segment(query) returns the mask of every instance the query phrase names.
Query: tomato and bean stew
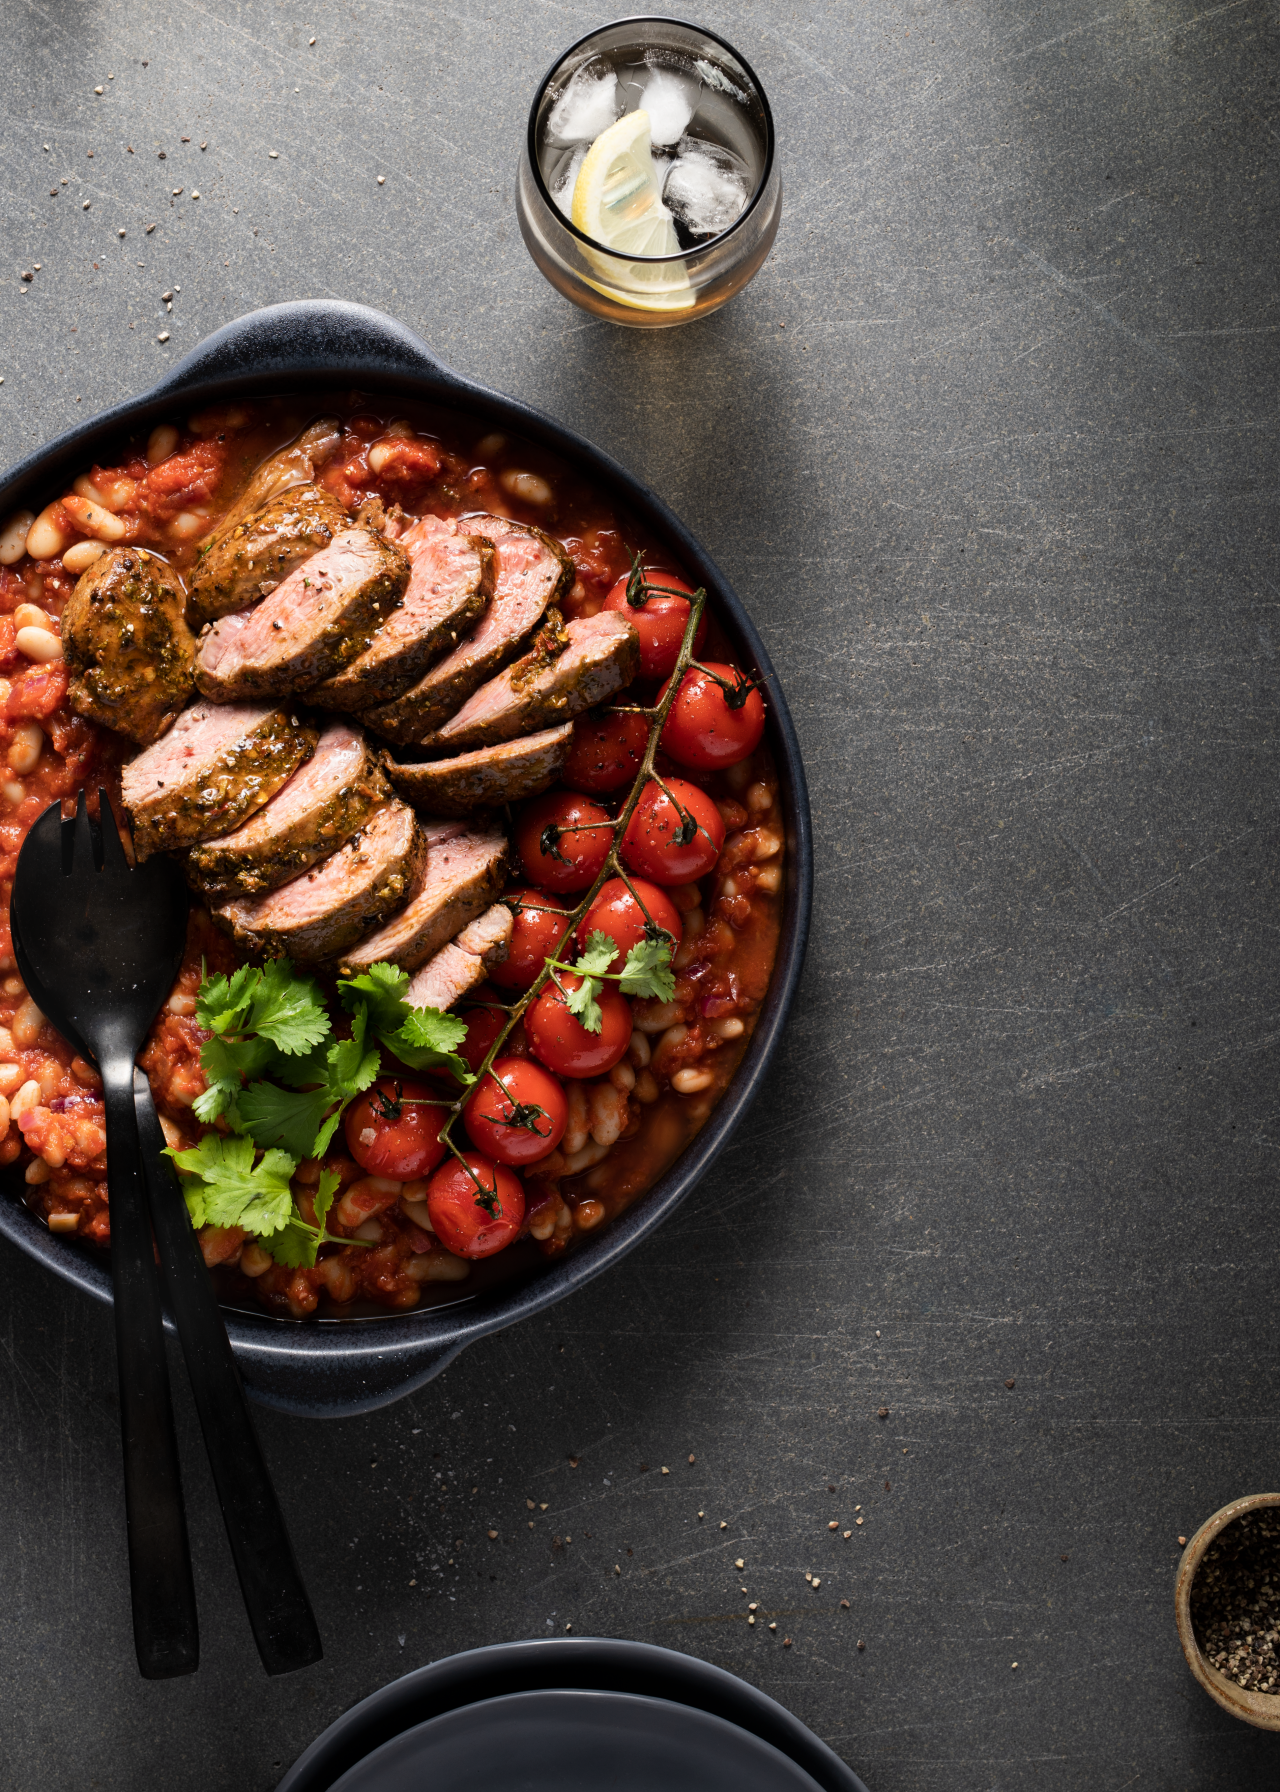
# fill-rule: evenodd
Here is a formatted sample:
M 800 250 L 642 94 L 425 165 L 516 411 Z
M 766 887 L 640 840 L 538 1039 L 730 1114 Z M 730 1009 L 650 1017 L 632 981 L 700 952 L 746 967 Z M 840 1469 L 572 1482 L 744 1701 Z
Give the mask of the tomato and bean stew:
M 623 1213 L 668 1168 L 706 1121 L 746 1049 L 770 980 L 781 926 L 785 848 L 776 769 L 763 739 L 770 696 L 739 664 L 702 591 L 576 471 L 512 436 L 479 434 L 462 419 L 351 397 L 314 482 L 352 517 L 374 502 L 403 520 L 503 518 L 541 530 L 573 564 L 560 605 L 564 625 L 612 612 L 631 625 L 640 644 L 636 677 L 604 702 L 573 716 L 571 742 L 549 787 L 487 813 L 506 838 L 507 948 L 449 1012 L 412 1006 L 407 973 L 381 962 L 357 975 L 251 956 L 193 897 L 185 961 L 141 1055 L 205 1256 L 225 1301 L 293 1319 L 364 1314 L 450 1301 L 531 1271 Z M 12 1166 L 29 1207 L 53 1231 L 100 1248 L 111 1242 L 100 1078 L 41 1015 L 18 975 L 8 928 L 8 898 L 23 838 L 50 803 L 105 789 L 114 804 L 135 743 L 74 711 L 63 652 L 62 612 L 103 552 L 124 543 L 158 557 L 185 591 L 202 549 L 265 460 L 293 442 L 311 421 L 294 400 L 269 399 L 217 407 L 122 441 L 41 510 L 0 519 L 0 1164 Z

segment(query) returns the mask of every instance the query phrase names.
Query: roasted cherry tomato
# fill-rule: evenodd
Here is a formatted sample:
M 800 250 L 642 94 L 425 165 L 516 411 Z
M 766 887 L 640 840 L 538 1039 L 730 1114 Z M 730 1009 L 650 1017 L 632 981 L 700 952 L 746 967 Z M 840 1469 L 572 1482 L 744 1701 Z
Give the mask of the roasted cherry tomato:
M 447 1148 L 437 1135 L 447 1116 L 439 1090 L 426 1083 L 383 1076 L 351 1103 L 343 1120 L 348 1148 L 358 1164 L 371 1174 L 402 1182 L 424 1176 L 440 1162 Z
M 463 1162 L 452 1156 L 432 1177 L 427 1192 L 428 1213 L 437 1237 L 451 1252 L 469 1259 L 488 1257 L 505 1248 L 518 1236 L 524 1219 L 525 1205 L 523 1188 L 516 1174 L 477 1152 L 462 1153 Z
M 690 605 L 686 597 L 654 594 L 641 605 L 633 606 L 627 600 L 628 579 L 624 577 L 617 581 L 604 600 L 604 609 L 622 612 L 637 630 L 640 642 L 640 675 L 645 678 L 667 678 L 673 672 L 690 614 Z M 692 588 L 680 578 L 666 572 L 646 570 L 646 584 L 693 596 Z M 698 651 L 705 635 L 706 621 L 705 612 L 694 639 L 694 653 Z
M 600 1076 L 617 1064 L 627 1051 L 633 1028 L 630 1004 L 614 987 L 605 986 L 597 997 L 603 1018 L 600 1033 L 589 1032 L 567 1008 L 562 992 L 555 982 L 549 981 L 525 1014 L 524 1023 L 530 1047 L 539 1060 L 559 1076 L 578 1078 Z M 582 980 L 574 972 L 558 974 L 567 989 L 577 988 Z
M 679 912 L 663 890 L 641 878 L 631 880 L 644 908 L 622 879 L 614 878 L 604 884 L 580 923 L 577 933 L 578 946 L 584 950 L 592 932 L 599 931 L 613 938 L 619 950 L 609 968 L 618 973 L 629 950 L 646 936 L 646 910 L 654 925 L 671 936 L 673 955 L 682 938 L 682 924 Z
M 523 888 L 506 894 L 502 900 L 513 909 L 513 930 L 506 960 L 490 969 L 490 980 L 505 990 L 523 991 L 529 988 L 541 972 L 546 958 L 553 955 L 564 930 L 568 910 L 561 898 L 530 888 Z
M 480 1005 L 485 992 L 483 988 L 474 994 L 477 1005 L 464 1011 L 460 1016 L 466 1023 L 467 1033 L 457 1051 L 473 1073 L 478 1071 L 486 1055 L 506 1023 L 508 1016 L 497 1006 Z M 451 1078 L 447 1078 L 451 1086 L 457 1088 Z
M 692 784 L 682 779 L 666 779 L 666 783 L 680 807 L 673 803 L 656 781 L 646 784 L 624 836 L 620 853 L 629 869 L 661 885 L 679 885 L 694 881 L 713 869 L 725 838 L 725 825 L 712 799 Z
M 527 877 L 543 889 L 568 892 L 584 889 L 594 881 L 604 863 L 612 842 L 612 826 L 607 811 L 588 798 L 562 791 L 550 793 L 527 804 L 517 819 L 514 832 L 515 844 Z
M 765 707 L 759 690 L 738 668 L 718 662 L 706 662 L 707 670 L 691 667 L 685 672 L 661 735 L 661 746 L 677 763 L 697 769 L 719 769 L 736 764 L 753 752 L 761 740 L 765 723 Z M 669 688 L 670 680 L 660 694 L 660 702 Z
M 499 1164 L 520 1165 L 533 1163 L 548 1155 L 559 1144 L 567 1124 L 567 1100 L 561 1083 L 541 1066 L 527 1059 L 511 1057 L 498 1059 L 468 1099 L 462 1118 L 474 1146 Z
M 595 794 L 609 792 L 629 785 L 639 771 L 647 742 L 649 725 L 643 716 L 635 713 L 605 713 L 580 717 L 574 724 L 574 735 L 560 779 L 569 789 Z

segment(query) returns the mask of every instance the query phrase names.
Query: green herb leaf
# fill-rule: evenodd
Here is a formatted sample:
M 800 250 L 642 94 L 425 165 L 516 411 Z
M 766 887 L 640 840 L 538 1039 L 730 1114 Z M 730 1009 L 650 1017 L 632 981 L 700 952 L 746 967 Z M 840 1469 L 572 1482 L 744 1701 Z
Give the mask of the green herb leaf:
M 618 950 L 617 942 L 610 936 L 599 930 L 594 930 L 588 938 L 586 949 L 572 967 L 583 977 L 600 977 L 609 971 Z
M 403 999 L 410 982 L 408 974 L 392 964 L 379 962 L 358 976 L 340 980 L 338 987 L 344 1005 L 353 1015 L 363 1003 L 367 1013 L 369 1028 L 375 1034 L 396 1029 L 402 1022 L 409 1008 Z
M 208 1086 L 192 1105 L 198 1119 L 207 1124 L 212 1123 L 219 1115 L 226 1114 L 237 1131 L 242 1129 L 237 1116 L 237 1104 L 244 1080 L 260 1076 L 276 1056 L 275 1047 L 267 1040 L 229 1041 L 216 1035 L 202 1046 L 201 1063 Z
M 603 1016 L 597 999 L 602 986 L 600 980 L 586 975 L 574 989 L 562 986 L 566 1005 L 570 1014 L 579 1019 L 585 1030 L 592 1033 L 601 1033 L 603 1023 Z M 614 942 L 609 940 L 610 947 L 614 947 Z
M 242 1091 L 237 1102 L 238 1117 L 242 1127 L 261 1149 L 280 1148 L 297 1161 L 317 1155 L 316 1140 L 335 1097 L 327 1086 L 305 1091 L 286 1090 L 269 1081 L 257 1081 Z
M 191 1149 L 167 1152 L 185 1179 L 196 1181 L 201 1217 L 197 1223 L 239 1227 L 264 1237 L 279 1231 L 289 1220 L 293 1207 L 290 1180 L 297 1162 L 280 1150 L 268 1150 L 256 1166 L 253 1140 L 208 1133 Z
M 465 1021 L 436 1009 L 410 1007 L 404 998 L 410 982 L 408 975 L 391 964 L 379 963 L 357 977 L 339 980 L 340 996 L 348 1010 L 358 1015 L 362 1006 L 367 1014 L 368 1029 L 400 1063 L 413 1070 L 446 1069 L 464 1086 L 475 1080 L 465 1062 L 455 1052 L 467 1033 Z
M 330 1021 L 318 983 L 310 976 L 298 973 L 288 959 L 271 960 L 263 969 L 242 1030 L 256 1033 L 268 1039 L 283 1052 L 293 1055 L 307 1052 L 320 1043 L 330 1032 Z
M 322 1169 L 314 1202 L 317 1226 L 324 1228 L 336 1193 L 341 1184 L 341 1176 L 334 1170 Z
M 246 1014 L 254 992 L 261 978 L 261 972 L 257 967 L 245 965 L 238 968 L 230 979 L 221 974 L 203 978 L 197 995 L 196 1018 L 200 1025 L 216 1033 L 242 1030 L 240 1024 Z
M 674 996 L 675 980 L 671 965 L 671 947 L 668 940 L 643 939 L 631 948 L 627 955 L 619 980 L 619 987 L 624 994 L 667 1002 Z

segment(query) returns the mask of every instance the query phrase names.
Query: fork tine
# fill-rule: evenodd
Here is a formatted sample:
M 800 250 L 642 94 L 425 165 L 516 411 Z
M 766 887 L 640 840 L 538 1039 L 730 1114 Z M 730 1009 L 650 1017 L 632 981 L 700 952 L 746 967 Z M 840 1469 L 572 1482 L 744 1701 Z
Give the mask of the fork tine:
M 130 867 L 124 851 L 114 814 L 105 789 L 99 788 L 100 819 L 99 823 L 102 841 L 102 868 L 105 873 L 128 871 Z
M 75 817 L 72 829 L 71 870 L 78 870 L 82 874 L 89 868 L 96 868 L 96 855 L 88 816 L 86 794 L 83 788 L 79 792 Z

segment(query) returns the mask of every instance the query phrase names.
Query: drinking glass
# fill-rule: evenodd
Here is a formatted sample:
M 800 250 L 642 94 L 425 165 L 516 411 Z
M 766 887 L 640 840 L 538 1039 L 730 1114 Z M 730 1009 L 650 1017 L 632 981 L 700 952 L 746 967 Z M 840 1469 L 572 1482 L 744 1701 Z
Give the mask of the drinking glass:
M 548 70 L 533 99 L 518 173 L 517 212 L 522 235 L 541 273 L 571 302 L 600 317 L 637 329 L 667 329 L 706 316 L 740 292 L 763 263 L 777 234 L 782 190 L 769 103 L 751 67 L 727 42 L 705 29 L 662 16 L 637 16 L 616 21 L 581 38 Z M 675 219 L 679 252 L 657 256 L 629 256 L 608 250 L 577 229 L 565 212 L 585 143 L 556 139 L 549 128 L 553 114 L 580 70 L 586 83 L 597 75 L 616 75 L 620 111 L 635 111 L 658 72 L 667 77 L 665 124 L 690 109 L 677 143 L 664 146 L 656 160 Z M 690 187 L 689 167 L 709 169 L 709 184 L 701 179 L 686 214 L 669 200 L 671 176 L 679 163 L 682 187 Z M 725 222 L 724 185 L 716 186 L 717 174 L 749 195 L 738 214 Z

